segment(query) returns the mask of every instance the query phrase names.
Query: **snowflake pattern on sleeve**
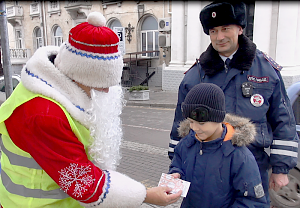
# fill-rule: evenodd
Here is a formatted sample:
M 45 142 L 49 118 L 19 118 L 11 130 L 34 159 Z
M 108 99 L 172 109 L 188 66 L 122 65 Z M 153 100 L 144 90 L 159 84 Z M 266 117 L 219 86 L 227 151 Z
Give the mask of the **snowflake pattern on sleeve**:
M 79 164 L 71 163 L 70 166 L 65 168 L 60 171 L 57 171 L 60 173 L 59 182 L 60 187 L 66 192 L 70 189 L 70 188 L 74 183 L 74 190 L 73 195 L 76 197 L 82 197 L 82 193 L 83 194 L 87 191 L 86 186 L 89 187 L 92 185 L 95 180 L 92 176 L 87 173 L 91 172 L 91 168 L 89 164 L 89 166 L 80 166 L 79 168 Z

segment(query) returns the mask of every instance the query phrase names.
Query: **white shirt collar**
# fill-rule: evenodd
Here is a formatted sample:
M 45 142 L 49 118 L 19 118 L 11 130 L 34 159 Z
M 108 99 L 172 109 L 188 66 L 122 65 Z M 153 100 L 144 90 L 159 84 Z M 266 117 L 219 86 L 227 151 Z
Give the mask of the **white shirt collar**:
M 236 51 L 229 56 L 229 57 L 224 56 L 219 54 L 219 55 L 224 62 L 225 62 L 228 57 L 230 59 L 231 60 L 233 56 L 237 51 L 236 49 Z

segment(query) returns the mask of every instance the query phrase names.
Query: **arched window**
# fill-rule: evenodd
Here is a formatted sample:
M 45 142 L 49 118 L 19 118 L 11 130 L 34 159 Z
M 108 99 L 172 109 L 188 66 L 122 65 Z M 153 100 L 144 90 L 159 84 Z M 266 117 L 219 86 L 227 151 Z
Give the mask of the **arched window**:
M 122 26 L 119 20 L 117 19 L 112 20 L 109 24 L 108 27 L 113 30 L 114 27 L 122 27 Z
M 53 44 L 56 46 L 60 46 L 62 44 L 63 40 L 63 33 L 61 27 L 60 27 L 56 25 L 55 27 L 54 25 L 53 32 Z
M 34 43 L 35 49 L 39 49 L 38 48 L 43 46 L 43 42 L 41 30 L 39 27 L 36 27 L 34 30 Z
M 149 16 L 144 19 L 144 20 L 141 27 L 141 49 L 142 51 L 146 51 L 159 50 L 158 43 L 158 24 L 155 18 L 151 16 Z M 149 57 L 158 56 L 158 52 L 154 53 L 147 53 L 141 55 L 144 57 Z

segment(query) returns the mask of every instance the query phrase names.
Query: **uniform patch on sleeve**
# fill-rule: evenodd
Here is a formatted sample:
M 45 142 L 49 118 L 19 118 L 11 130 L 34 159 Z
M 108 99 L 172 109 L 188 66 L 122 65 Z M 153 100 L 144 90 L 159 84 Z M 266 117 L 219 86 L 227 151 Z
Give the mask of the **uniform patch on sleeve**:
M 264 196 L 265 195 L 264 190 L 262 184 L 262 183 L 257 184 L 259 185 L 254 186 L 254 190 L 256 198 L 260 198 Z

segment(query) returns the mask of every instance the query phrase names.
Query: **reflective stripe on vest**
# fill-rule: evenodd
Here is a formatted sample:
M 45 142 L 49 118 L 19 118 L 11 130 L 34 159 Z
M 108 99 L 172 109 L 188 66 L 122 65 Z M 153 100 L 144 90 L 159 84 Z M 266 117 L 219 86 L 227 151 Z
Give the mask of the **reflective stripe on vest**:
M 4 170 L 2 170 L 0 176 L 1 174 L 1 179 L 3 184 L 8 192 L 18 195 L 26 197 L 40 198 L 59 199 L 64 199 L 70 197 L 70 196 L 66 194 L 63 190 L 59 189 L 55 189 L 50 191 L 44 191 L 40 189 L 30 189 L 25 187 L 25 186 L 13 183 L 9 176 L 6 174 Z M 2 141 L 1 143 L 1 149 L 6 156 L 7 156 L 9 160 L 12 165 L 20 166 L 29 168 L 42 170 L 42 169 L 36 161 L 32 158 L 27 158 L 13 153 L 6 149 Z
M 11 164 L 14 165 L 30 168 L 34 169 L 38 169 L 40 170 L 42 169 L 38 163 L 32 158 L 23 157 L 14 153 L 11 152 L 7 150 L 3 144 L 3 142 L 1 142 L 1 149 L 7 156 Z
M 72 118 L 62 105 L 53 99 L 28 91 L 20 82 L 10 97 L 5 103 L 1 105 L 0 112 L 0 128 L 3 144 L 0 137 L 0 146 L 3 152 L 1 159 L 2 167 L 0 175 L 0 201 L 4 207 L 52 207 L 67 207 L 78 208 L 82 207 L 77 201 L 65 193 L 59 186 L 39 165 L 30 155 L 29 153 L 24 151 L 14 144 L 7 131 L 4 121 L 10 117 L 13 112 L 17 107 L 30 100 L 36 97 L 41 97 L 50 100 L 59 106 L 64 112 L 68 120 L 72 130 L 79 140 L 84 146 L 86 150 L 89 143 L 90 133 L 88 129 L 80 123 Z M 24 174 L 24 179 L 20 178 L 18 173 Z M 89 159 L 91 159 L 90 155 L 86 152 Z
M 58 199 L 64 199 L 70 197 L 70 196 L 66 194 L 63 190 L 59 189 L 57 189 L 49 191 L 44 191 L 40 189 L 31 189 L 24 187 L 26 186 L 16 184 L 12 182 L 8 175 L 2 170 L 0 176 L 1 174 L 1 179 L 3 184 L 8 192 L 12 193 L 10 194 L 15 194 L 20 196 L 29 197 L 39 198 Z

